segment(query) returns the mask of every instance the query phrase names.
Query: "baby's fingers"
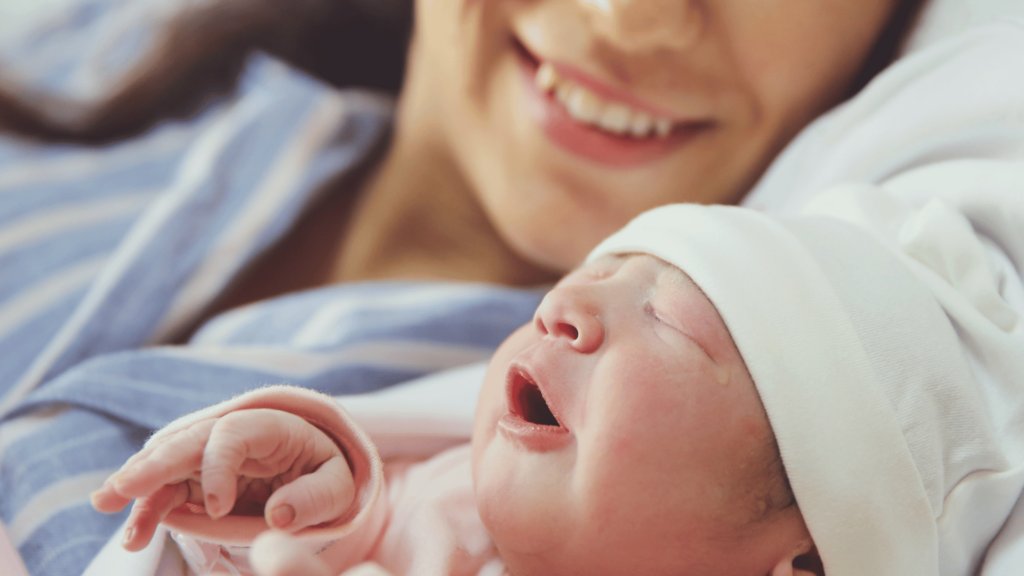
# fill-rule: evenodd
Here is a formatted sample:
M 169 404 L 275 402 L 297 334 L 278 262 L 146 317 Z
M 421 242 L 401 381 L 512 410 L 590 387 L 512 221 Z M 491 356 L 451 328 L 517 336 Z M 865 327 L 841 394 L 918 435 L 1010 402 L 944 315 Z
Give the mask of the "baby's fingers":
M 94 508 L 103 513 L 115 513 L 120 511 L 134 499 L 150 495 L 164 485 L 181 482 L 193 475 L 200 465 L 204 446 L 213 422 L 197 424 L 160 440 L 152 446 L 148 446 L 128 459 L 117 472 L 110 476 L 104 484 L 90 496 Z
M 91 503 L 95 510 L 107 514 L 111 514 L 119 512 L 133 500 L 125 497 L 117 493 L 111 481 L 108 480 L 103 486 L 90 495 Z
M 230 513 L 238 496 L 238 480 L 242 473 L 242 467 L 249 458 L 259 459 L 273 453 L 278 445 L 280 432 L 270 410 L 244 410 L 229 414 L 219 420 L 212 430 L 203 454 L 201 479 L 207 514 L 212 518 L 216 519 Z M 256 476 L 273 477 L 273 473 Z
M 177 484 L 166 485 L 146 497 L 137 499 L 126 523 L 126 532 L 121 546 L 130 551 L 137 551 L 146 547 L 152 538 L 158 525 L 171 511 L 185 503 L 189 498 L 190 489 L 188 481 Z
M 182 482 L 194 476 L 201 467 L 204 449 L 215 421 L 198 422 L 187 429 L 181 430 L 159 444 L 138 454 L 128 461 L 123 468 L 107 481 L 120 496 L 127 498 L 138 498 L 152 494 L 164 485 Z
M 231 510 L 237 498 L 237 480 L 240 475 L 252 478 L 277 478 L 285 482 L 302 474 L 313 471 L 332 457 L 340 454 L 340 450 L 324 433 L 298 416 L 285 412 L 267 409 L 252 409 L 233 412 L 220 419 L 211 432 L 202 461 L 202 485 L 206 500 L 207 513 L 213 518 L 219 518 Z
M 355 486 L 349 466 L 343 457 L 335 456 L 321 465 L 315 472 L 300 477 L 276 490 L 266 504 L 265 519 L 270 526 L 281 530 L 294 531 L 338 518 L 348 511 L 355 499 Z

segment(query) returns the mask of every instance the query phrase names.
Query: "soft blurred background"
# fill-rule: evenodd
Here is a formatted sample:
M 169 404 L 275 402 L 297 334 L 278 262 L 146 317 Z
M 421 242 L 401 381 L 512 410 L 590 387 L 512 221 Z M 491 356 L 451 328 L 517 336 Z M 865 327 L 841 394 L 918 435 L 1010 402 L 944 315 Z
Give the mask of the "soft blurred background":
M 145 34 L 154 24 L 165 18 L 174 5 L 185 4 L 179 0 L 32 0 L 0 0 L 0 66 L 5 80 L 29 87 L 58 92 L 77 98 L 94 97 L 108 87 L 111 80 L 140 56 L 149 41 Z
M 0 38 L 7 40 L 10 35 L 25 27 L 30 26 L 32 22 L 70 3 L 69 0 L 37 0 L 31 3 L 15 0 L 0 0 Z
M 162 118 L 188 116 L 210 101 L 210 97 L 230 91 L 251 54 L 264 52 L 334 86 L 362 86 L 396 92 L 401 82 L 412 4 L 406 0 L 291 1 L 257 0 L 0 0 L 0 128 L 45 139 L 100 143 L 134 136 Z

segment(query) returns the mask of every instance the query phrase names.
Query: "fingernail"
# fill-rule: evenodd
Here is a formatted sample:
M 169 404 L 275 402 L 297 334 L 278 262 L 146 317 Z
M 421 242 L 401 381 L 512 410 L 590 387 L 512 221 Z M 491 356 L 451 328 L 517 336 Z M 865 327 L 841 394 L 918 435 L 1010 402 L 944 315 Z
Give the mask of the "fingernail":
M 218 517 L 220 509 L 219 500 L 215 495 L 211 494 L 207 494 L 206 499 L 205 506 L 209 515 L 214 518 Z
M 295 510 L 291 505 L 286 504 L 276 507 L 271 514 L 271 525 L 278 528 L 285 528 L 293 522 L 295 518 Z
M 135 533 L 135 527 L 127 528 L 122 544 L 123 547 L 127 547 L 133 538 Z

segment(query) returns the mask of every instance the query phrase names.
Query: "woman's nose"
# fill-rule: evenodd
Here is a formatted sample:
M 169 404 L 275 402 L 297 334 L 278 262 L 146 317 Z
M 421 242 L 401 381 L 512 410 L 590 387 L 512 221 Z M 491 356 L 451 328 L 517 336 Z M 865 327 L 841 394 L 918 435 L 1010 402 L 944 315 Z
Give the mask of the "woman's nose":
M 568 340 L 570 345 L 579 352 L 587 354 L 597 351 L 601 346 L 605 337 L 605 328 L 600 315 L 600 310 L 594 301 L 582 290 L 575 287 L 557 287 L 545 296 L 537 310 L 534 321 L 537 329 L 544 335 Z
M 651 51 L 659 49 L 681 50 L 690 47 L 699 38 L 704 24 L 700 7 L 692 0 L 576 0 L 590 13 L 595 31 L 624 51 Z

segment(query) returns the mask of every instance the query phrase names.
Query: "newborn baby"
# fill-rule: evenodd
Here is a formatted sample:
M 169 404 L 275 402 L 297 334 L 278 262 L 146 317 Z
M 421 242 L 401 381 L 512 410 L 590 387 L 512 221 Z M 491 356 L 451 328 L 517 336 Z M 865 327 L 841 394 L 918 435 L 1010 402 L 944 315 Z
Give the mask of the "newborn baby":
M 812 573 L 795 568 L 812 549 L 812 541 L 789 489 L 771 428 L 750 375 L 716 308 L 683 271 L 647 254 L 602 256 L 567 276 L 544 298 L 533 321 L 510 336 L 492 357 L 478 404 L 472 442 L 472 484 L 479 518 L 493 542 L 474 563 L 480 565 L 496 553 L 513 575 L 669 575 L 692 574 L 789 576 Z M 99 511 L 116 512 L 136 498 L 123 545 L 131 551 L 146 546 L 160 521 L 185 504 L 214 518 L 260 514 L 275 529 L 292 532 L 323 524 L 334 525 L 360 507 L 350 448 L 346 450 L 345 432 L 324 422 L 312 423 L 269 401 L 266 408 L 240 409 L 180 425 L 171 423 L 94 494 L 93 503 Z M 363 559 L 388 563 L 375 549 L 364 555 L 339 554 L 329 573 L 338 574 Z M 357 542 L 379 540 L 379 535 L 354 534 L 330 546 L 359 548 Z M 389 474 L 389 485 L 408 485 L 405 471 Z
M 327 576 L 373 561 L 394 575 L 565 575 L 908 576 L 1016 574 L 1022 561 L 1024 469 L 1024 325 L 1019 273 L 991 242 L 981 242 L 974 231 L 1020 240 L 1020 220 L 995 218 L 987 211 L 976 225 L 944 199 L 915 204 L 917 179 L 888 190 L 842 185 L 816 199 L 801 217 L 783 220 L 741 208 L 677 205 L 650 210 L 596 248 L 587 265 L 566 277 L 544 298 L 533 321 L 510 336 L 493 357 L 479 399 L 471 446 L 456 447 L 420 462 L 381 462 L 371 441 L 333 399 L 299 388 L 275 387 L 255 391 L 178 420 L 161 431 L 94 495 L 94 506 L 111 513 L 138 499 L 126 525 L 125 548 L 142 549 L 162 520 L 195 572 L 250 570 L 248 557 L 264 576 Z M 975 183 L 973 179 L 939 171 L 934 180 Z

